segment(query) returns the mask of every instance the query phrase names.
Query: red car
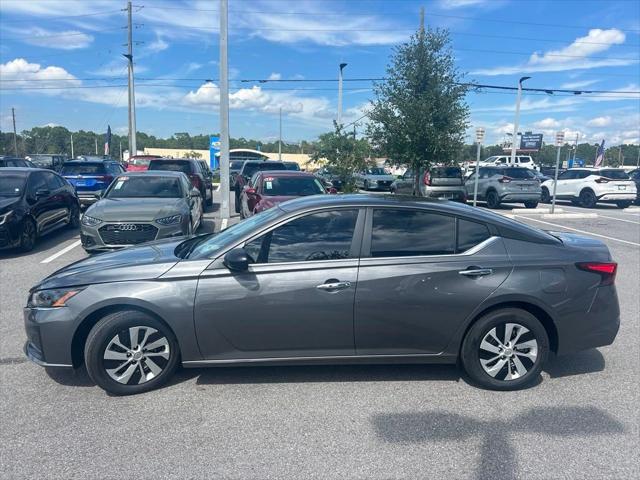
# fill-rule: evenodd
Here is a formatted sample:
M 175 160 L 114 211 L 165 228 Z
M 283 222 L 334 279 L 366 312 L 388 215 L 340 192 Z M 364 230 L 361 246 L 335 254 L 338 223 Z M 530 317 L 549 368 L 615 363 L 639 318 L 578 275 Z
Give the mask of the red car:
M 254 174 L 248 184 L 243 187 L 240 196 L 240 218 L 245 218 L 273 207 L 282 202 L 302 196 L 336 193 L 335 189 L 327 189 L 321 179 L 311 173 L 299 171 L 280 170 L 276 171 L 260 171 Z
M 161 156 L 155 155 L 135 155 L 131 156 L 127 162 L 126 170 L 131 172 L 136 171 L 147 171 L 150 161 L 154 159 L 162 158 Z

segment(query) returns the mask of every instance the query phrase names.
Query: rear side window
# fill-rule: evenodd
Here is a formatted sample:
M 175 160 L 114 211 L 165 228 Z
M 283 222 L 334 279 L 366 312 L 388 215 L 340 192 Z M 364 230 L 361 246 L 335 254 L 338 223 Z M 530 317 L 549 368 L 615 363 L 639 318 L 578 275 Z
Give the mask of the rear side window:
M 473 247 L 486 240 L 491 237 L 489 230 L 486 225 L 477 222 L 460 219 L 458 221 L 457 250 L 457 254 L 463 252 Z
M 611 169 L 609 170 L 600 170 L 599 174 L 604 177 L 617 180 L 629 180 L 629 176 L 626 172 L 622 170 Z
M 156 161 L 152 160 L 149 165 L 149 170 L 174 171 L 182 172 L 186 174 L 192 174 L 192 167 L 191 162 L 183 160 L 168 161 L 166 160 L 160 161 Z
M 64 175 L 98 175 L 106 173 L 106 169 L 104 163 L 79 163 L 77 164 L 68 164 L 64 166 L 61 172 Z
M 373 211 L 371 246 L 371 257 L 397 257 L 427 255 L 438 255 L 453 254 L 455 250 L 455 218 L 448 216 L 416 210 L 404 209 L 379 209 Z
M 534 179 L 535 175 L 528 169 L 522 168 L 508 168 L 503 170 L 505 175 L 511 178 L 518 179 Z

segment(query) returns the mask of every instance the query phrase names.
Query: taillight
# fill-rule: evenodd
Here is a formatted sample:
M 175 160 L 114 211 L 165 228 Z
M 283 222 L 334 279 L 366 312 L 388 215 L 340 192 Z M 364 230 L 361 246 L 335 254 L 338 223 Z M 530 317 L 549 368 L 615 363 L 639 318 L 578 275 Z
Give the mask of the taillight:
M 585 262 L 583 263 L 577 263 L 576 265 L 578 269 L 589 272 L 599 274 L 601 277 L 601 285 L 611 285 L 614 283 L 617 270 L 617 262 Z
M 109 175 L 107 175 L 97 176 L 96 180 L 109 184 L 113 181 L 113 176 Z
M 507 183 L 511 182 L 512 178 L 507 176 L 503 176 L 503 177 L 497 180 L 501 183 Z
M 595 182 L 600 184 L 601 183 L 608 183 L 610 180 L 607 178 L 601 177 L 599 177 L 595 179 Z
M 191 175 L 190 177 L 193 187 L 199 189 L 201 188 L 201 179 L 196 175 Z
M 431 185 L 430 172 L 426 171 L 423 177 L 423 181 L 424 185 L 429 186 Z

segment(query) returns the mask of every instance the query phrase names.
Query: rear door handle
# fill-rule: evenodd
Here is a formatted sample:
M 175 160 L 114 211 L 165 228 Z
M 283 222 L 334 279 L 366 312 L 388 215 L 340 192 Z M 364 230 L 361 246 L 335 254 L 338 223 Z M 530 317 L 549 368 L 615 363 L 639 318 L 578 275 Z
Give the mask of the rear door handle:
M 351 282 L 347 281 L 332 281 L 330 280 L 325 283 L 316 286 L 317 290 L 332 291 L 337 291 L 349 288 L 351 287 Z
M 482 268 L 470 267 L 466 270 L 464 270 L 457 272 L 461 275 L 462 275 L 470 277 L 477 277 L 489 275 L 493 273 L 493 270 L 489 268 Z

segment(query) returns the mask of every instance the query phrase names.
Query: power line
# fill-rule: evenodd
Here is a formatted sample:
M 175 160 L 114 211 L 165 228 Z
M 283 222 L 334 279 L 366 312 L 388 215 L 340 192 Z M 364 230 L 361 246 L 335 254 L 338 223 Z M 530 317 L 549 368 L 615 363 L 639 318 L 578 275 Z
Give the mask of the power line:
M 62 19 L 64 20 L 72 18 L 77 18 L 95 16 L 112 14 L 113 13 L 121 12 L 123 10 L 119 9 L 117 10 L 113 10 L 94 12 L 84 14 L 74 15 L 48 16 L 45 17 L 44 20 L 55 20 Z M 1 24 L 14 23 L 24 23 L 33 22 L 33 19 L 7 20 L 2 19 L 0 22 Z

